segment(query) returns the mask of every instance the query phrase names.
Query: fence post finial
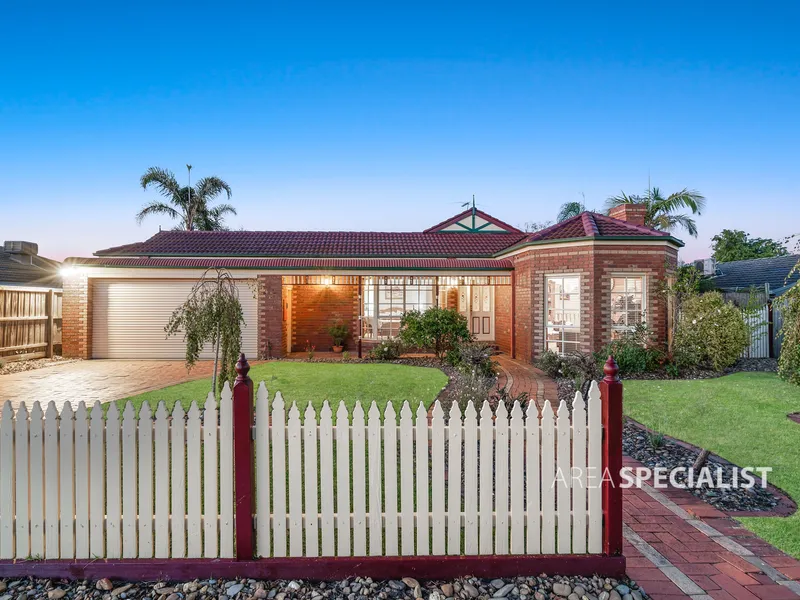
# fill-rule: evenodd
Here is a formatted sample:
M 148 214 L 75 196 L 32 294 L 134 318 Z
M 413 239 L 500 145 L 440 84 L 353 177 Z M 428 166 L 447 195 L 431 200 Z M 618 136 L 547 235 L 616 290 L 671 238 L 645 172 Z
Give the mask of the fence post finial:
M 619 367 L 614 359 L 613 355 L 609 355 L 603 369 L 605 375 L 604 380 L 609 383 L 615 383 L 620 381 L 619 375 Z
M 240 356 L 235 366 L 235 369 L 237 373 L 236 383 L 242 382 L 247 380 L 250 367 L 244 353 L 240 353 Z

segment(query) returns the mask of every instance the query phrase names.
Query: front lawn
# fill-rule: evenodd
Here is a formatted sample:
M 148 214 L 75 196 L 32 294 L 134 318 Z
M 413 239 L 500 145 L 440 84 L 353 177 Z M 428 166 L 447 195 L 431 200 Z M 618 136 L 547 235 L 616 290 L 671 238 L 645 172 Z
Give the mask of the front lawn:
M 786 414 L 800 411 L 800 387 L 789 385 L 771 373 L 738 373 L 719 378 L 702 380 L 646 381 L 629 380 L 624 382 L 624 413 L 655 430 L 707 449 L 741 467 L 773 467 L 767 480 L 788 493 L 796 502 L 800 501 L 800 425 L 788 419 Z M 744 525 L 775 546 L 796 557 L 800 557 L 800 513 L 787 518 L 767 517 L 739 519 Z
M 295 401 L 302 414 L 309 401 L 319 409 L 325 400 L 329 401 L 335 414 L 339 401 L 344 401 L 351 412 L 357 400 L 361 400 L 365 413 L 374 399 L 382 413 L 387 403 L 391 401 L 399 412 L 403 401 L 408 400 L 413 411 L 421 401 L 428 407 L 449 380 L 440 369 L 393 364 L 319 363 L 273 361 L 251 367 L 249 374 L 257 387 L 263 379 L 272 399 L 276 391 L 280 391 L 288 407 Z M 133 402 L 136 410 L 146 401 L 154 411 L 161 400 L 166 402 L 167 408 L 171 410 L 176 401 L 180 401 L 186 411 L 194 400 L 202 407 L 210 389 L 210 378 L 186 382 L 117 401 L 120 411 L 129 400 Z

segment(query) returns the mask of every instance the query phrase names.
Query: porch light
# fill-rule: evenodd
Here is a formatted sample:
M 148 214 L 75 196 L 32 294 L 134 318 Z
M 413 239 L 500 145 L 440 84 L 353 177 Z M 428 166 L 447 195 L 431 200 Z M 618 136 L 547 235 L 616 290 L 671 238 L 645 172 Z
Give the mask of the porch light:
M 85 269 L 81 267 L 73 265 L 66 265 L 59 268 L 58 273 L 63 277 L 69 277 L 77 275 L 85 271 Z
M 325 276 L 322 278 L 322 282 L 324 286 L 328 286 L 332 285 L 333 281 L 333 278 L 329 276 Z

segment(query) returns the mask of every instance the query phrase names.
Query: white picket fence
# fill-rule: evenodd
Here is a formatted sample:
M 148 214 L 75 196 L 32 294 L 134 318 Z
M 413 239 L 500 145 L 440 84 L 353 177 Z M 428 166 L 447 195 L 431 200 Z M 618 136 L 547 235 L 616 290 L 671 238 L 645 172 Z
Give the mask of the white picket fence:
M 454 404 L 447 423 L 438 401 L 430 417 L 422 406 L 414 418 L 407 402 L 401 409 L 399 423 L 391 403 L 382 414 L 373 402 L 367 416 L 359 403 L 351 414 L 340 403 L 334 426 L 331 408 L 326 402 L 319 414 L 309 405 L 302 423 L 296 404 L 287 411 L 280 393 L 271 401 L 262 381 L 256 399 L 255 445 L 257 555 L 267 557 L 459 555 L 600 553 L 602 549 L 601 450 L 601 400 L 597 384 L 592 385 L 587 403 L 577 394 L 571 418 L 563 401 L 555 414 L 547 402 L 541 414 L 532 403 L 525 418 L 518 404 L 509 415 L 502 403 L 494 414 L 486 402 L 479 414 L 471 403 L 463 416 Z M 184 558 L 228 558 L 234 555 L 232 394 L 226 386 L 218 411 L 211 395 L 202 413 L 194 402 L 186 414 L 178 403 L 170 416 L 162 403 L 153 415 L 145 404 L 137 417 L 129 403 L 121 415 L 112 403 L 104 420 L 102 405 L 95 404 L 90 414 L 82 402 L 75 411 L 66 403 L 60 415 L 51 401 L 44 415 L 37 401 L 30 411 L 23 405 L 15 412 L 7 402 L 0 413 L 0 559 Z
M 7 401 L 0 413 L 0 559 L 44 558 L 49 559 L 223 557 L 233 557 L 233 497 L 232 404 L 230 387 L 225 387 L 218 416 L 216 402 L 211 394 L 202 412 L 194 402 L 186 414 L 178 402 L 170 416 L 162 402 L 153 417 L 149 405 L 143 405 L 138 416 L 129 402 L 121 417 L 117 408 L 112 402 L 104 420 L 102 404 L 96 403 L 90 413 L 82 401 L 75 411 L 68 402 L 59 414 L 51 401 L 43 415 L 39 401 L 34 403 L 30 412 L 23 403 L 15 413 Z
M 509 414 L 502 403 L 494 415 L 488 403 L 482 405 L 480 417 L 471 403 L 462 418 L 458 405 L 452 405 L 447 425 L 439 402 L 434 405 L 431 419 L 421 404 L 414 418 L 407 402 L 401 408 L 399 425 L 394 407 L 389 403 L 382 416 L 373 402 L 367 416 L 359 402 L 350 416 L 343 402 L 337 409 L 335 426 L 331 408 L 326 401 L 318 416 L 310 404 L 302 421 L 296 404 L 289 409 L 287 422 L 284 401 L 277 392 L 270 411 L 268 392 L 262 383 L 257 392 L 256 423 L 257 554 L 263 557 L 476 555 L 601 553 L 602 547 L 601 452 L 602 430 L 599 388 L 593 383 L 587 405 L 578 393 L 573 405 L 573 422 L 563 401 L 555 416 L 549 401 L 540 415 L 534 404 L 530 404 L 526 420 L 518 403 Z

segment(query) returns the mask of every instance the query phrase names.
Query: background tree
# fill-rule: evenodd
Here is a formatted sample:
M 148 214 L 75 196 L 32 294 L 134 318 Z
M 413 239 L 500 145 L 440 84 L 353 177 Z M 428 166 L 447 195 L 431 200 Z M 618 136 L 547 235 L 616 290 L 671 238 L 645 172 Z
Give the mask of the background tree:
M 527 233 L 533 233 L 544 229 L 552 225 L 554 223 L 551 221 L 543 221 L 541 222 L 525 222 L 521 229 Z
M 751 238 L 745 231 L 725 229 L 712 238 L 712 257 L 718 262 L 725 262 L 787 255 L 787 251 L 782 243 L 771 239 L 759 238 Z
M 575 201 L 562 204 L 556 218 L 556 222 L 561 222 L 578 215 L 586 211 L 584 203 Z
M 225 194 L 229 200 L 231 196 L 230 186 L 224 181 L 215 176 L 201 178 L 194 186 L 181 186 L 177 181 L 173 172 L 157 167 L 151 167 L 142 175 L 140 182 L 143 189 L 154 187 L 166 201 L 152 201 L 145 205 L 136 215 L 136 219 L 139 224 L 148 216 L 159 214 L 167 216 L 180 222 L 175 229 L 184 230 L 226 230 L 223 219 L 230 214 L 236 215 L 236 209 L 231 205 L 226 203 L 210 206 L 219 195 Z M 186 166 L 191 175 L 191 165 Z
M 236 284 L 228 270 L 217 268 L 209 268 L 203 274 L 201 278 L 193 287 L 185 303 L 174 310 L 165 328 L 167 337 L 183 333 L 186 346 L 185 361 L 190 370 L 199 358 L 202 348 L 209 343 L 213 344 L 214 352 L 214 364 L 211 391 L 221 390 L 224 382 L 232 376 L 241 348 L 241 329 L 245 322 Z M 219 368 L 219 379 L 216 377 Z
M 673 231 L 679 228 L 685 229 L 690 235 L 697 237 L 696 221 L 687 214 L 682 213 L 676 214 L 680 209 L 688 209 L 692 215 L 700 215 L 705 207 L 705 197 L 695 190 L 684 189 L 665 197 L 659 188 L 655 187 L 646 190 L 645 195 L 628 195 L 624 192 L 607 200 L 607 209 L 624 204 L 644 204 L 647 208 L 645 219 L 645 225 L 664 231 Z

